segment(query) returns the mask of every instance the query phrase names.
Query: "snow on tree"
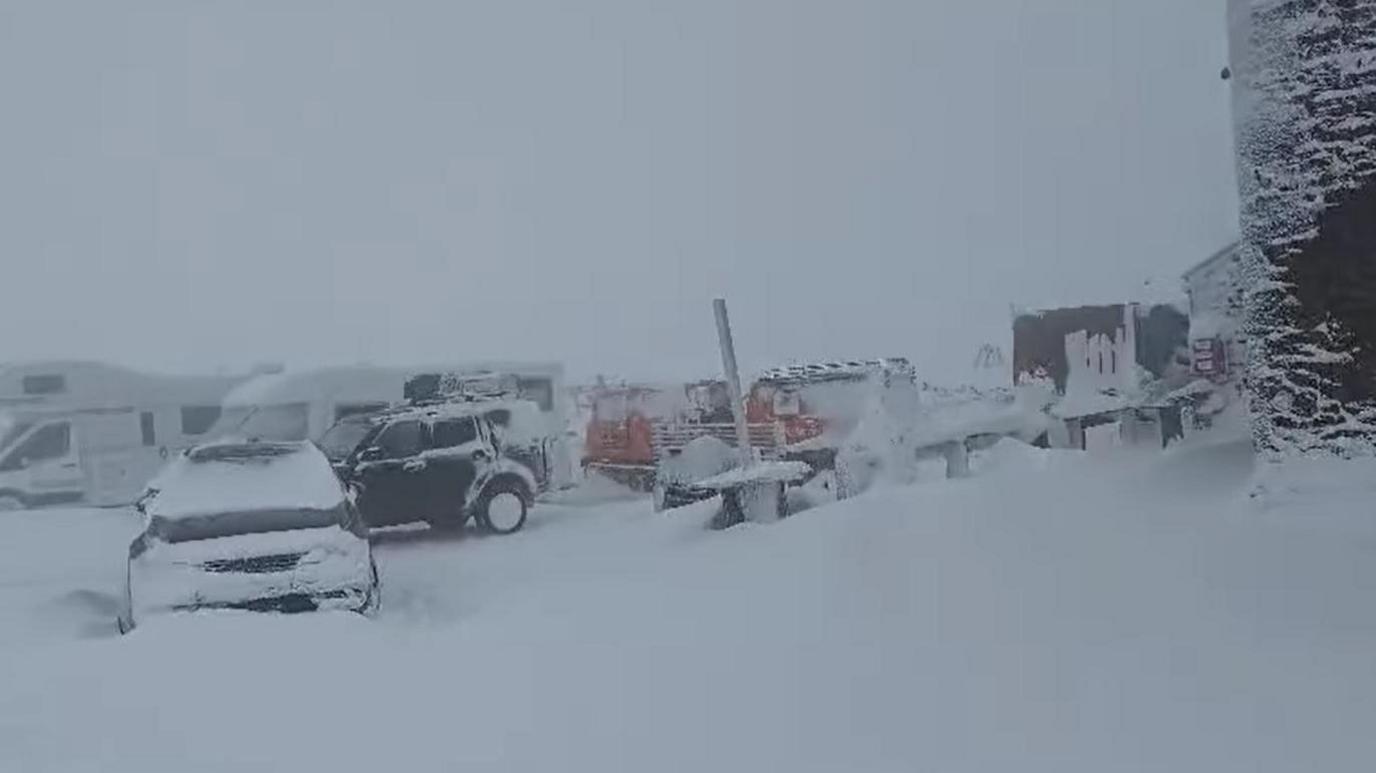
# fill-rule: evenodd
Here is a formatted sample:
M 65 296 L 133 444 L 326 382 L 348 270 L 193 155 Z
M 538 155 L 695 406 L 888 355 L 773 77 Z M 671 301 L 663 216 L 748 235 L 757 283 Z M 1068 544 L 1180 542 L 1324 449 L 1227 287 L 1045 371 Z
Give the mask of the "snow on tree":
M 1273 460 L 1297 454 L 1368 456 L 1376 450 L 1376 0 L 1229 0 L 1230 41 L 1244 249 L 1242 273 L 1247 290 L 1248 383 L 1254 444 L 1262 454 Z

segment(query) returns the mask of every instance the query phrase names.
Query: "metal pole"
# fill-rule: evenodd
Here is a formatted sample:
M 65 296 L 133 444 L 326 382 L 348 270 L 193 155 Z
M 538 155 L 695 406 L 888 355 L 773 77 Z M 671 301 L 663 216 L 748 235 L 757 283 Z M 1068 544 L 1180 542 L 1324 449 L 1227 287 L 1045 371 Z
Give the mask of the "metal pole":
M 736 430 L 739 450 L 744 464 L 751 464 L 754 459 L 749 433 L 732 334 L 725 299 L 714 299 L 713 304 L 726 383 Z

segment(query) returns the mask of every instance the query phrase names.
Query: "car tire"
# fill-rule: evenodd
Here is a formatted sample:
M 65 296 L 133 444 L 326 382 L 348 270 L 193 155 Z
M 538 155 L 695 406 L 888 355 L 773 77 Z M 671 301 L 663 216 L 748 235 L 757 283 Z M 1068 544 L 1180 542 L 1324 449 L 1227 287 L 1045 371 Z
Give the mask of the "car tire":
M 18 511 L 26 509 L 26 505 L 22 499 L 11 495 L 0 495 L 0 512 L 9 512 Z
M 475 514 L 479 525 L 489 533 L 505 535 L 514 533 L 524 528 L 531 500 L 524 484 L 512 477 L 501 477 L 494 480 L 485 487 L 478 501 Z

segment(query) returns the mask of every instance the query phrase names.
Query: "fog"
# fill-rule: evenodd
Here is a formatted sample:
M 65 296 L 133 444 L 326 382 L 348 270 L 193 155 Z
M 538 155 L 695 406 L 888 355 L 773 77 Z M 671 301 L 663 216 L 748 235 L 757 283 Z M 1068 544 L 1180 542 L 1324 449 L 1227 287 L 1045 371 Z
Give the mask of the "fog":
M 981 343 L 1009 338 L 1009 307 L 1127 300 L 1170 287 L 1180 271 L 1232 239 L 1237 229 L 1221 3 L 1192 0 L 994 0 L 963 2 L 798 0 L 176 3 L 7 3 L 0 7 L 0 172 L 1 360 L 85 356 L 163 370 L 237 369 L 272 359 L 298 366 L 365 361 L 402 364 L 493 357 L 563 359 L 575 375 L 698 376 L 717 370 L 709 299 L 729 297 L 742 358 L 749 368 L 798 358 L 910 355 L 933 379 L 960 380 Z

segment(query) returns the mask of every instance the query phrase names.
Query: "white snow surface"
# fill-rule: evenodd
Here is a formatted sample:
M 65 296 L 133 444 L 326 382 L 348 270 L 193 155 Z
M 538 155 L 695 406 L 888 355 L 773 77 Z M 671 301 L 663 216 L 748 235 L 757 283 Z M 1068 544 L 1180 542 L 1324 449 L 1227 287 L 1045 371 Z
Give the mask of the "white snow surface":
M 148 486 L 158 492 L 147 505 L 148 515 L 166 518 L 183 518 L 233 512 L 245 512 L 289 508 L 329 510 L 339 506 L 346 494 L 326 457 L 311 443 L 290 444 L 270 444 L 291 450 L 283 455 L 243 461 L 197 460 L 184 455 L 174 459 Z M 237 441 L 224 441 L 223 445 L 236 445 Z
M 754 463 L 744 466 L 738 467 L 706 479 L 694 482 L 694 486 L 705 489 L 723 490 L 754 482 L 787 482 L 803 479 L 812 469 L 807 463 L 796 461 L 767 461 Z
M 1034 450 L 1005 441 L 975 460 L 974 478 L 879 490 L 772 524 L 705 532 L 710 502 L 655 517 L 648 501 L 535 508 L 526 532 L 502 538 L 436 537 L 419 530 L 385 534 L 376 546 L 385 602 L 376 621 L 341 613 L 290 616 L 214 613 L 164 617 L 124 638 L 113 635 L 113 597 L 123 577 L 123 550 L 138 521 L 124 511 L 49 511 L 0 515 L 0 770 L 27 771 L 625 771 L 1088 771 L 1329 771 L 1365 769 L 1376 752 L 1376 602 L 1376 527 L 1367 490 L 1258 511 L 1246 496 L 1253 470 L 1245 445 L 1183 446 L 1159 456 L 1126 451 L 1101 457 Z

